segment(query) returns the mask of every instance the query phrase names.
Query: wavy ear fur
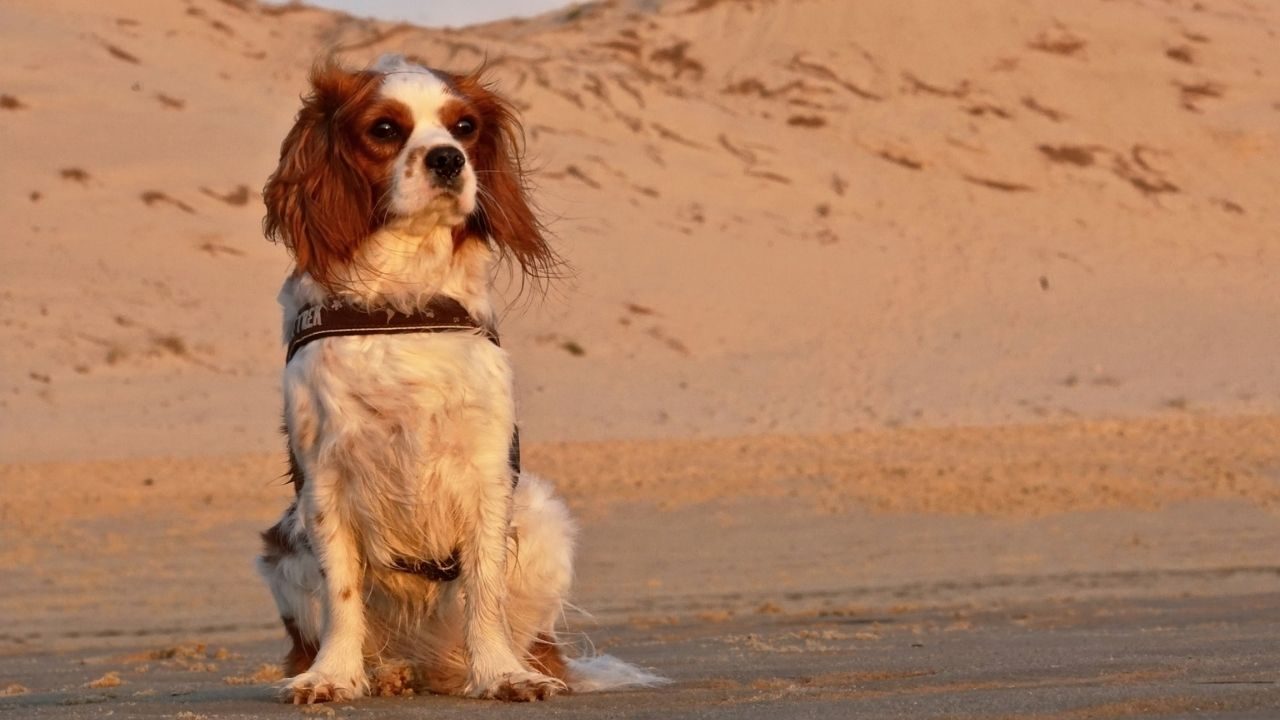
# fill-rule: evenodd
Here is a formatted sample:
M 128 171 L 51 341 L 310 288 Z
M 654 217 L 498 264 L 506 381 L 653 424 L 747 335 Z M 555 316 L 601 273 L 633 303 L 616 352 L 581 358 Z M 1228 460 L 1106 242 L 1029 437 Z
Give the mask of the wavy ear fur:
M 449 75 L 449 82 L 456 91 L 466 97 L 481 122 L 475 144 L 470 150 L 476 169 L 479 186 L 476 209 L 469 218 L 466 227 L 467 233 L 491 240 L 499 251 L 515 259 L 526 276 L 537 279 L 553 277 L 561 261 L 546 239 L 548 233 L 536 214 L 522 160 L 524 131 L 515 110 L 509 102 L 489 89 L 482 69 L 469 75 Z
M 354 146 L 349 137 L 354 117 L 370 94 L 376 91 L 380 76 L 369 72 L 351 72 L 331 61 L 315 66 L 310 75 L 311 93 L 305 97 L 294 125 L 282 144 L 279 166 L 267 181 L 263 194 L 267 212 L 263 224 L 267 238 L 285 243 L 295 259 L 297 273 L 308 273 L 322 283 L 332 282 L 335 267 L 352 259 L 358 246 L 376 226 L 374 189 L 359 168 Z

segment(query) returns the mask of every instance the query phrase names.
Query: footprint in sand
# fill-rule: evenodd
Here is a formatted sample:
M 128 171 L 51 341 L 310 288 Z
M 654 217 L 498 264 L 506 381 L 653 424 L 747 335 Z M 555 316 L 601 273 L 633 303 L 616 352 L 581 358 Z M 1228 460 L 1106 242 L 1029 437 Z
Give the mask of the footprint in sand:
M 232 206 L 242 206 L 247 205 L 251 198 L 251 191 L 247 185 L 241 184 L 236 187 L 233 191 L 225 194 L 220 194 L 209 188 L 203 186 L 199 189 L 203 194 Z
M 1036 147 L 1046 158 L 1055 163 L 1073 165 L 1079 167 L 1088 167 L 1094 164 L 1095 160 L 1094 155 L 1100 152 L 1107 152 L 1106 148 L 1099 146 L 1085 146 L 1063 145 L 1055 146 L 1043 144 Z
M 1053 145 L 1043 144 L 1036 147 L 1050 162 L 1084 168 L 1098 164 L 1098 156 L 1104 156 L 1110 159 L 1109 168 L 1113 174 L 1125 181 L 1147 196 L 1180 192 L 1180 188 L 1169 180 L 1153 165 L 1152 156 L 1158 154 L 1154 149 L 1139 145 L 1133 146 L 1127 154 L 1101 146 L 1067 145 Z
M 593 189 L 600 189 L 604 186 L 575 165 L 569 164 L 560 172 L 552 172 L 544 173 L 544 177 L 551 179 L 573 179 Z
M 1210 202 L 1217 207 L 1228 213 L 1240 215 L 1246 214 L 1244 208 L 1239 204 L 1224 198 L 1210 198 Z
M 653 121 L 650 126 L 662 139 L 672 141 L 685 146 L 702 150 L 705 146 L 687 138 L 664 126 Z
M 133 64 L 141 64 L 140 58 L 114 45 L 104 41 L 100 41 L 103 46 L 111 56 L 123 61 Z
M 1180 89 L 1180 104 L 1186 110 L 1197 113 L 1204 112 L 1201 103 L 1207 100 L 1222 98 L 1227 88 L 1219 83 L 1212 81 L 1205 81 L 1189 83 L 1174 81 L 1174 85 Z
M 59 175 L 62 179 L 86 185 L 88 184 L 90 177 L 89 173 L 81 168 L 75 167 L 64 168 L 59 171 Z
M 1196 65 L 1194 49 L 1186 45 L 1178 45 L 1170 47 L 1165 50 L 1165 56 L 1177 62 L 1189 65 Z
M 228 25 L 219 20 L 210 17 L 206 11 L 196 7 L 189 7 L 187 10 L 187 15 L 205 20 L 205 21 L 211 28 L 228 36 L 235 36 L 235 31 Z M 226 4 L 236 7 L 234 1 Z M 242 10 L 245 8 L 237 8 Z
M 208 236 L 203 243 L 196 247 L 199 251 L 205 252 L 214 257 L 218 257 L 223 255 L 232 256 L 244 256 L 245 253 L 239 249 L 221 242 L 219 236 Z
M 1024 107 L 1056 123 L 1066 119 L 1066 114 L 1042 104 L 1035 98 L 1031 96 L 1026 96 L 1022 98 L 1021 102 Z
M 883 148 L 875 152 L 876 156 L 884 160 L 905 168 L 918 171 L 924 167 L 924 162 L 913 156 L 912 152 L 899 149 Z
M 701 79 L 705 72 L 705 66 L 700 62 L 689 55 L 690 41 L 680 41 L 666 48 L 656 50 L 649 55 L 650 62 L 656 65 L 670 65 L 672 79 L 679 79 L 687 72 L 695 81 Z
M 548 333 L 535 336 L 533 339 L 536 344 L 541 345 L 554 345 L 558 348 L 576 357 L 586 356 L 586 351 L 584 347 L 574 339 L 565 337 L 556 333 Z
M 792 57 L 787 66 L 787 70 L 827 83 L 832 83 L 842 88 L 848 92 L 864 100 L 873 101 L 881 101 L 885 98 L 879 94 L 866 89 L 842 77 L 829 67 L 798 54 Z M 879 73 L 878 63 L 868 54 L 864 52 L 863 59 L 869 63 Z M 805 89 L 802 83 L 800 88 L 803 94 Z
M 157 92 L 154 96 L 157 101 L 163 106 L 168 109 L 180 110 L 184 109 L 186 104 L 185 100 L 173 97 L 166 94 Z
M 1043 32 L 1027 44 L 1028 48 L 1041 52 L 1063 56 L 1075 56 L 1082 52 L 1087 44 L 1085 40 L 1075 35 L 1065 28 L 1058 26 L 1052 30 Z
M 827 125 L 827 120 L 821 116 L 813 115 L 795 115 L 788 118 L 787 123 L 789 126 L 806 128 L 820 128 Z
M 967 182 L 987 188 L 1007 193 L 1028 192 L 1034 190 L 1031 186 L 1021 183 L 978 176 L 963 173 L 962 178 Z
M 653 326 L 646 331 L 646 334 L 660 342 L 669 349 L 682 355 L 689 356 L 690 352 L 683 342 L 676 338 L 666 333 L 666 331 L 659 326 Z
M 965 113 L 975 117 L 983 117 L 990 116 L 1006 120 L 1012 119 L 1012 114 L 1007 110 L 997 105 L 989 103 L 976 103 L 965 106 L 963 109 Z
M 909 72 L 903 72 L 902 77 L 905 84 L 904 91 L 911 94 L 920 94 L 959 99 L 967 97 L 973 89 L 970 81 L 966 79 L 962 80 L 951 87 L 946 87 L 933 83 L 928 82 Z
M 149 207 L 159 204 L 166 204 L 177 208 L 189 214 L 195 214 L 195 209 L 183 202 L 172 197 L 161 191 L 152 190 L 141 192 L 140 199 Z

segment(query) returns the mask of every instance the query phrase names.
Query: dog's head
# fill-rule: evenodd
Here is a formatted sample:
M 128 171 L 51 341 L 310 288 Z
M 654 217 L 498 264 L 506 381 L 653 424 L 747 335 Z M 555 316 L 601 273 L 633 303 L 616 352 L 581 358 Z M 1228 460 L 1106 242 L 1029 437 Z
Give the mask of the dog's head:
M 367 70 L 351 71 L 329 60 L 314 67 L 310 78 L 311 90 L 282 146 L 279 165 L 266 184 L 264 230 L 270 239 L 283 241 L 293 254 L 298 270 L 327 285 L 342 264 L 352 261 L 363 243 L 379 228 L 413 227 L 416 232 L 442 227 L 452 230 L 455 243 L 487 242 L 516 261 L 526 274 L 542 278 L 556 261 L 530 200 L 521 155 L 522 128 L 511 105 L 488 88 L 481 72 L 461 76 L 433 69 L 399 56 L 385 56 Z

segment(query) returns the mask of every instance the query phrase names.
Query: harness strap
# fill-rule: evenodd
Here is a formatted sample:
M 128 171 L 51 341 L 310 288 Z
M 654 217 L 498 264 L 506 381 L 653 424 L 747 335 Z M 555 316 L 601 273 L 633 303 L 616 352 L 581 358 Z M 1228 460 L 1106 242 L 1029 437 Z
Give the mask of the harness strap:
M 420 560 L 405 558 L 396 558 L 391 565 L 391 569 L 412 574 L 420 575 L 431 581 L 440 582 L 449 582 L 455 580 L 460 576 L 461 566 L 459 551 L 455 550 L 446 560 Z
M 423 308 L 413 313 L 402 313 L 389 309 L 368 310 L 345 304 L 329 305 L 314 303 L 302 307 L 295 318 L 286 354 L 286 363 L 305 345 L 322 337 L 352 335 L 430 333 L 480 330 L 496 345 L 500 343 L 496 331 L 474 319 L 462 304 L 450 297 L 436 296 Z

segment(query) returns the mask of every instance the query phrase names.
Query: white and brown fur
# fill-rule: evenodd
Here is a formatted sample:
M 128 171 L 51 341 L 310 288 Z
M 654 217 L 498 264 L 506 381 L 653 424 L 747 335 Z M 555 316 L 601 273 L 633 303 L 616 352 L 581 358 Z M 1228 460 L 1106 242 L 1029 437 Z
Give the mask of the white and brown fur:
M 296 500 L 264 535 L 265 551 L 258 561 L 291 639 L 284 699 L 302 703 L 350 699 L 368 693 L 380 667 L 408 667 L 412 686 L 439 693 L 514 700 L 541 699 L 569 689 L 580 691 L 656 683 L 661 679 L 612 658 L 571 659 L 562 654 L 555 628 L 572 580 L 575 524 L 547 481 L 525 472 L 514 485 L 507 454 L 515 419 L 509 355 L 480 332 L 327 337 L 300 348 L 284 370 L 285 421 Z M 439 294 L 458 300 L 482 324 L 495 322 L 489 287 L 496 263 L 505 255 L 532 277 L 543 275 L 556 261 L 530 203 L 519 153 L 520 128 L 511 107 L 474 75 L 452 75 L 397 56 L 386 56 L 368 70 L 352 72 L 330 62 L 316 67 L 301 111 L 282 148 L 280 164 L 264 189 L 267 235 L 286 243 L 297 265 L 280 292 L 286 331 L 301 305 L 334 299 L 364 307 L 414 311 Z M 462 564 L 459 579 L 440 583 L 392 568 L 397 559 L 444 560 L 457 550 Z

